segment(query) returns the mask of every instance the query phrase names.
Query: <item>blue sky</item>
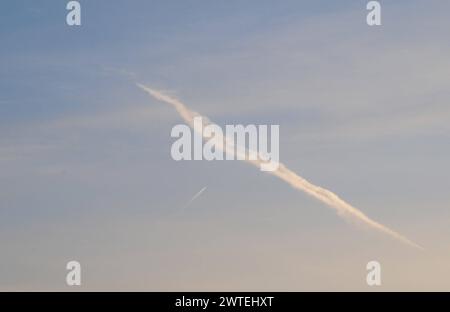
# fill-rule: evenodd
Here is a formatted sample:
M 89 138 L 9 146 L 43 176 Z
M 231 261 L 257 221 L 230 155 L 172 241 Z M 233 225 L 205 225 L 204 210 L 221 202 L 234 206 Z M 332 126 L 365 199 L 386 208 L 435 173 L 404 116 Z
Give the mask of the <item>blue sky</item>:
M 65 290 L 65 263 L 73 259 L 81 261 L 85 274 L 82 288 L 89 290 L 365 290 L 365 264 L 374 258 L 381 260 L 386 276 L 383 290 L 449 290 L 449 220 L 449 99 L 450 47 L 448 36 L 448 1 L 382 1 L 382 27 L 367 27 L 365 1 L 278 1 L 82 1 L 82 27 L 70 27 L 65 24 L 65 1 L 10 1 L 2 5 L 0 16 L 0 240 L 3 261 L 0 271 L 0 289 Z M 331 189 L 370 216 L 422 244 L 427 250 L 424 254 L 412 251 L 387 238 L 349 226 L 323 205 L 240 162 L 174 162 L 170 157 L 170 129 L 181 121 L 174 111 L 146 96 L 134 83 L 144 83 L 177 95 L 191 107 L 221 124 L 245 123 L 280 124 L 280 160 L 310 181 Z M 192 196 L 206 185 L 206 191 L 184 213 L 179 211 Z

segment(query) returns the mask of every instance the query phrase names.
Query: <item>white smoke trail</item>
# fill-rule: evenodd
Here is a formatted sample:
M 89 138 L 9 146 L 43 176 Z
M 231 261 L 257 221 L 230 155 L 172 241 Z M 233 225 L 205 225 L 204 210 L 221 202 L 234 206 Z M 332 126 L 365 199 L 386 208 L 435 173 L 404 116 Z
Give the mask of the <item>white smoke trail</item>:
M 186 204 L 185 206 L 184 204 L 183 210 L 185 209 L 195 200 L 205 191 L 207 187 L 206 186 L 204 187 L 191 198 Z
M 346 202 L 330 191 L 319 186 L 312 184 L 289 169 L 285 165 L 280 164 L 277 170 L 266 172 L 276 176 L 290 185 L 294 188 L 302 191 L 310 195 L 334 209 L 342 217 L 350 221 L 356 222 L 386 234 L 408 245 L 422 250 L 423 248 L 406 237 L 371 219 L 361 211 Z M 202 117 L 203 121 L 203 127 L 211 124 L 207 118 L 189 109 L 180 101 L 159 91 L 152 89 L 141 84 L 136 84 L 142 89 L 158 100 L 164 102 L 173 106 L 187 124 L 197 132 L 203 134 L 202 129 L 194 129 L 194 117 Z M 221 149 L 228 153 L 234 153 L 235 147 L 233 143 L 226 138 L 216 137 L 216 147 Z M 245 161 L 258 167 L 262 164 L 262 160 L 250 160 L 246 159 Z M 244 152 L 238 148 L 237 153 Z M 208 137 L 204 139 L 212 139 Z M 253 151 L 246 151 L 251 153 Z

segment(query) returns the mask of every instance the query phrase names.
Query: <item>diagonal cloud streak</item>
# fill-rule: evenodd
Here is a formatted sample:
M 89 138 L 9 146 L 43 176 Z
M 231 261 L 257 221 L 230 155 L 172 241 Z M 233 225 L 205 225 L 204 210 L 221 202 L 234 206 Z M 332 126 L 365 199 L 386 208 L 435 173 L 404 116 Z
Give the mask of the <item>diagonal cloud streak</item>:
M 373 220 L 359 210 L 343 200 L 333 192 L 311 183 L 286 167 L 286 166 L 280 163 L 278 168 L 273 171 L 265 171 L 268 173 L 276 176 L 290 185 L 294 188 L 304 192 L 324 203 L 335 210 L 339 216 L 347 220 L 355 223 L 364 225 L 367 227 L 386 234 L 407 245 L 423 250 L 422 247 L 395 231 Z M 196 129 L 194 126 L 194 117 L 202 117 L 203 121 L 203 128 L 211 123 L 209 119 L 190 109 L 179 100 L 161 92 L 138 83 L 138 86 L 156 99 L 174 107 L 185 122 L 205 139 L 212 139 L 203 135 L 203 129 Z M 216 137 L 212 138 L 215 142 L 215 146 L 228 153 L 234 153 L 235 149 L 237 154 L 242 153 L 254 153 L 254 151 L 244 150 L 238 146 L 236 146 L 226 137 Z M 258 167 L 264 162 L 260 160 L 251 160 L 247 158 L 244 161 Z M 263 160 L 263 157 L 258 158 Z

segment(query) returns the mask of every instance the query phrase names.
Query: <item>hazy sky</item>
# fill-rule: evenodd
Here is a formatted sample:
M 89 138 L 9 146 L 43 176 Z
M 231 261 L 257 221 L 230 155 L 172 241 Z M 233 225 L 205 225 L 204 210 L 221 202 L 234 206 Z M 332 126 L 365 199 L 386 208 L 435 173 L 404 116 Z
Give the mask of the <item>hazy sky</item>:
M 366 1 L 260 1 L 81 1 L 82 26 L 66 26 L 66 1 L 14 1 L 1 3 L 0 22 L 0 290 L 73 290 L 65 285 L 66 262 L 77 259 L 82 265 L 82 290 L 450 290 L 450 102 L 450 78 L 449 1 L 434 0 L 382 1 L 382 27 L 369 27 L 366 23 Z M 426 248 L 420 253 L 389 238 L 348 224 L 321 203 L 289 187 L 281 181 L 239 161 L 173 161 L 170 155 L 172 126 L 182 122 L 174 110 L 148 96 L 134 84 L 140 82 L 175 94 L 191 107 L 221 124 L 280 124 L 280 161 L 312 182 L 332 190 L 376 220 L 396 230 Z M 366 286 L 366 263 L 377 259 L 382 265 L 382 286 L 376 289 Z M 185 209 L 186 203 L 205 186 L 206 190 Z

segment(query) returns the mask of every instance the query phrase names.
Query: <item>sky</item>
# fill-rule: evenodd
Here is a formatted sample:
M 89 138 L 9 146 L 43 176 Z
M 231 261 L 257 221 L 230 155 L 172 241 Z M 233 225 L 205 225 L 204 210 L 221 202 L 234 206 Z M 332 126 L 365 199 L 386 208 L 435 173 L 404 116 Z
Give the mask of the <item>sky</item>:
M 450 42 L 448 38 L 450 2 L 443 0 L 382 1 L 382 26 L 366 25 L 366 0 L 322 1 L 123 1 L 111 0 L 81 1 L 82 26 L 66 26 L 66 1 L 54 0 L 31 1 L 19 0 L 0 4 L 0 290 L 136 290 L 163 291 L 167 290 L 370 291 L 450 290 L 450 168 L 448 161 L 450 154 Z M 325 205 L 240 161 L 174 161 L 170 156 L 172 126 L 183 122 L 172 108 L 148 96 L 135 83 L 148 85 L 181 98 L 190 107 L 220 124 L 280 124 L 280 161 L 303 177 L 334 192 L 377 221 L 396 230 L 425 248 L 422 252 L 382 235 L 346 223 Z M 82 266 L 82 285 L 75 289 L 66 285 L 66 262 L 77 259 Z M 374 288 L 366 285 L 366 264 L 373 259 L 381 263 L 382 285 Z M 204 188 L 203 193 L 190 203 L 190 199 Z

